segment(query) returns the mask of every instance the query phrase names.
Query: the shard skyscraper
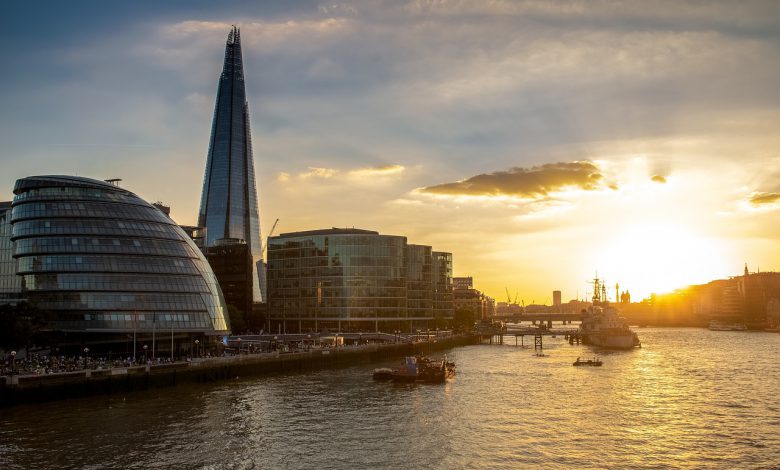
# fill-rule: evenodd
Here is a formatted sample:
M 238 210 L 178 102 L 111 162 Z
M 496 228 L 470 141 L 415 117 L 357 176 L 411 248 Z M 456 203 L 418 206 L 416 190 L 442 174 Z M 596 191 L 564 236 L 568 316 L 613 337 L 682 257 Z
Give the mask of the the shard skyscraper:
M 256 302 L 263 300 L 264 283 L 265 279 L 263 266 L 258 207 L 248 107 L 245 90 L 245 85 L 239 28 L 233 27 L 227 39 L 223 69 L 219 81 L 198 220 L 198 225 L 207 228 L 205 247 L 228 243 L 246 243 L 252 258 L 253 273 L 252 280 L 252 298 Z

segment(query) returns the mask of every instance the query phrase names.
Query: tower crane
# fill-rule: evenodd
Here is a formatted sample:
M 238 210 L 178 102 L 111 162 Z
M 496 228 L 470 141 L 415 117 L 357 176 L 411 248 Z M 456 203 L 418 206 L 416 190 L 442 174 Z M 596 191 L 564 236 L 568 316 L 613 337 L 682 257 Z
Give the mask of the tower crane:
M 271 237 L 273 234 L 276 228 L 279 221 L 279 218 L 277 218 L 272 226 L 272 227 L 266 239 Z M 264 255 L 265 258 L 265 251 L 267 247 L 267 243 L 265 243 L 262 247 L 261 251 Z

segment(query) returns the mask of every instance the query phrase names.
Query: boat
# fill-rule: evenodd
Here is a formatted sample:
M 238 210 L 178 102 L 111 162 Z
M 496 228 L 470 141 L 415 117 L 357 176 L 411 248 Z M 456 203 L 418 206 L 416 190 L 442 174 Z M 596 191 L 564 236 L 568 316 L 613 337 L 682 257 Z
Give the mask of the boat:
M 579 334 L 582 338 L 583 344 L 612 349 L 630 349 L 642 346 L 637 334 L 630 329 L 625 319 L 620 316 L 618 310 L 610 305 L 606 298 L 606 285 L 596 276 L 594 283 L 593 305 L 587 310 L 583 311 L 583 318 L 579 328 Z
M 397 368 L 380 368 L 374 369 L 373 378 L 379 381 L 393 380 L 393 382 L 408 383 L 420 382 L 421 383 L 442 383 L 455 375 L 455 363 L 447 361 L 446 357 L 442 360 L 434 360 L 424 356 L 407 356 L 401 366 Z
M 709 324 L 708 328 L 712 331 L 747 331 L 747 326 L 743 324 L 739 323 L 729 323 L 712 320 Z
M 601 360 L 597 358 L 585 360 L 584 361 L 582 360 L 578 357 L 576 361 L 573 364 L 573 366 L 592 366 L 599 367 L 603 364 Z

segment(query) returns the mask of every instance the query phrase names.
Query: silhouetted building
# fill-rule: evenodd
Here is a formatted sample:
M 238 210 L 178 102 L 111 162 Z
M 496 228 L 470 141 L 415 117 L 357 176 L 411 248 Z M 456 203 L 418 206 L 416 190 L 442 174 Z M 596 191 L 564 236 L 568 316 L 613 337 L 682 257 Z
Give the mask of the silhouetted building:
M 233 306 L 247 316 L 252 313 L 252 300 L 253 260 L 247 244 L 241 241 L 228 239 L 229 240 L 218 240 L 211 246 L 206 249 L 206 257 L 216 276 L 225 299 L 225 303 L 229 306 Z
M 223 68 L 219 82 L 198 220 L 198 225 L 207 228 L 205 247 L 212 247 L 217 240 L 232 239 L 244 240 L 253 258 L 252 296 L 254 301 L 259 302 L 264 298 L 265 273 L 263 269 L 259 216 L 248 107 L 245 90 L 245 80 L 242 61 L 240 34 L 235 26 L 228 35 Z
M 102 181 L 72 176 L 36 176 L 16 181 L 11 221 L 14 256 L 17 261 L 16 273 L 22 276 L 27 295 L 37 307 L 52 314 L 51 330 L 76 334 L 83 339 L 127 343 L 128 334 L 138 333 L 147 337 L 154 332 L 176 333 L 186 349 L 191 335 L 221 335 L 229 332 L 224 300 L 215 277 L 204 256 L 189 237 L 165 214 L 133 193 Z
M 554 291 L 553 292 L 553 307 L 555 307 L 556 311 L 560 311 L 560 308 L 562 304 L 562 295 L 561 291 L 557 290 L 556 290 Z

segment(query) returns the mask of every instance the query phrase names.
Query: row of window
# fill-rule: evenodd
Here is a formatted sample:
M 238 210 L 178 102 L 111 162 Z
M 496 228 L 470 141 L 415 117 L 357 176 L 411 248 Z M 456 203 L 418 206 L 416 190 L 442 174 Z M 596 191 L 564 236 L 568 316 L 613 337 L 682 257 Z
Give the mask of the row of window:
M 152 239 L 79 237 L 40 237 L 16 240 L 15 255 L 21 255 L 51 253 L 94 253 L 137 254 L 180 257 L 193 258 L 197 256 L 184 241 L 173 241 Z
M 99 203 L 85 202 L 81 203 L 53 202 L 49 203 L 34 202 L 20 204 L 12 208 L 12 223 L 25 219 L 34 218 L 79 217 L 115 218 L 164 223 L 169 220 L 162 212 L 151 206 L 141 206 L 112 203 Z
M 80 256 L 66 255 L 36 255 L 38 256 L 22 257 L 18 259 L 18 273 L 23 274 L 42 272 L 102 272 L 135 273 L 196 274 L 202 274 L 196 267 L 193 259 L 150 257 L 130 257 L 91 255 Z
M 147 293 L 143 294 L 125 293 L 79 292 L 60 292 L 58 293 L 37 293 L 32 297 L 42 309 L 60 310 L 65 309 L 108 310 L 121 309 L 173 311 L 190 310 L 207 310 L 201 296 L 197 294 L 165 293 Z
M 145 204 L 137 198 L 127 193 L 119 191 L 105 190 L 94 188 L 69 187 L 46 187 L 42 188 L 32 188 L 20 193 L 14 197 L 14 202 L 27 201 L 38 199 L 47 200 L 69 200 L 73 201 L 82 199 L 93 200 L 100 200 L 133 203 L 141 205 Z
M 28 220 L 15 222 L 12 228 L 12 237 L 16 238 L 34 235 L 64 235 L 68 234 L 91 235 L 120 236 L 137 236 L 161 238 L 175 240 L 182 239 L 175 225 L 168 223 L 112 220 L 86 219 L 48 219 L 46 220 Z
M 91 290 L 114 291 L 147 291 L 170 292 L 188 292 L 197 293 L 210 291 L 205 281 L 200 276 L 180 276 L 172 275 L 166 276 L 152 275 L 146 276 L 100 273 L 81 274 L 71 273 L 48 273 L 23 276 L 26 288 L 31 291 L 52 290 L 71 290 L 84 291 Z
M 362 245 L 335 245 L 328 247 L 317 248 L 289 249 L 285 249 L 269 244 L 268 249 L 268 256 L 269 260 L 310 258 L 316 258 L 340 256 L 358 256 L 379 257 L 402 258 L 404 255 L 404 246 Z
M 403 268 L 383 267 L 325 267 L 321 268 L 282 269 L 268 269 L 268 279 L 299 278 L 316 277 L 314 278 L 329 277 L 375 277 L 405 280 L 404 272 Z

